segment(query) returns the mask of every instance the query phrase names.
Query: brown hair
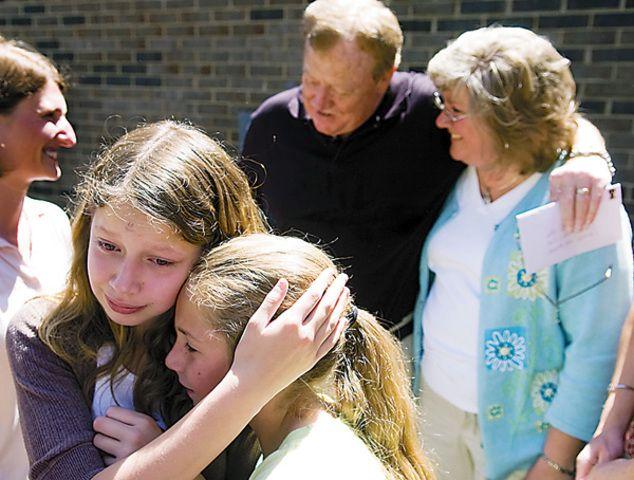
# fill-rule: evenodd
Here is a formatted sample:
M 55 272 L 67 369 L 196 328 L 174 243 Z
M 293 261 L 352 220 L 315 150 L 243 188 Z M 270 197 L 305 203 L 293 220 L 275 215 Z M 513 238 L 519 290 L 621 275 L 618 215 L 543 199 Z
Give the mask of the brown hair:
M 304 13 L 303 21 L 304 39 L 314 49 L 318 51 L 327 51 L 341 39 L 348 40 L 355 40 L 360 48 L 370 54 L 375 60 L 375 67 L 373 71 L 373 78 L 377 81 L 393 68 L 397 68 L 400 63 L 403 37 L 397 18 L 391 10 L 378 0 L 317 0 L 308 5 Z
M 337 346 L 311 369 L 284 391 L 283 395 L 289 402 L 289 411 L 298 412 L 320 401 L 323 408 L 327 409 L 350 425 L 385 466 L 389 479 L 431 479 L 416 431 L 415 409 L 400 347 L 395 338 L 380 325 L 374 316 L 359 309 L 355 319 L 341 337 Z M 279 278 L 286 278 L 290 284 L 280 312 L 294 303 L 325 268 L 335 268 L 331 259 L 320 249 L 300 239 L 258 234 L 235 238 L 214 249 L 195 267 L 185 288 L 191 302 L 200 308 L 214 331 L 224 336 L 233 350 L 249 319 Z
M 88 359 L 95 360 L 98 349 L 106 342 L 113 343 L 114 351 L 111 361 L 92 374 L 84 383 L 84 393 L 90 398 L 96 376 L 109 372 L 113 381 L 139 348 L 144 349 L 148 360 L 138 375 L 134 393 L 136 407 L 148 414 L 159 411 L 168 423 L 181 415 L 188 401 L 177 402 L 173 396 L 183 399 L 175 376 L 164 367 L 163 361 L 173 342 L 171 322 L 173 311 L 169 311 L 151 325 L 144 338 L 145 345 L 141 346 L 132 334 L 132 329 L 109 321 L 91 290 L 87 270 L 87 255 L 92 217 L 95 209 L 105 206 L 129 205 L 175 231 L 187 242 L 201 246 L 204 252 L 226 239 L 245 233 L 263 232 L 267 230 L 264 218 L 252 197 L 246 177 L 221 145 L 194 127 L 173 121 L 164 121 L 143 126 L 125 134 L 109 148 L 105 148 L 86 173 L 77 189 L 77 201 L 72 226 L 73 258 L 68 282 L 58 307 L 44 320 L 39 330 L 40 338 L 59 356 L 75 366 Z
M 62 92 L 67 89 L 67 83 L 64 77 L 55 66 L 52 61 L 24 42 L 16 40 L 9 40 L 0 36 L 0 114 L 9 114 L 21 100 L 37 92 L 50 80 L 56 83 Z
M 470 100 L 470 111 L 482 121 L 486 130 L 492 134 L 500 162 L 519 164 L 523 174 L 547 170 L 555 161 L 560 150 L 569 150 L 577 127 L 577 104 L 575 98 L 576 86 L 570 70 L 570 61 L 562 56 L 547 39 L 523 28 L 492 26 L 464 33 L 435 55 L 429 62 L 427 73 L 440 91 L 451 91 L 463 87 L 467 89 Z

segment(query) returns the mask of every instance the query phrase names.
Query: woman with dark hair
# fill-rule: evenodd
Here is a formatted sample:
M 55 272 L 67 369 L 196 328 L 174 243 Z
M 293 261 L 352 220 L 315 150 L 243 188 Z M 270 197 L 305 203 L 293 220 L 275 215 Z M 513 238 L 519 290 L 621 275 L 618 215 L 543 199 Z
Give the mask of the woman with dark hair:
M 50 60 L 24 43 L 0 38 L 0 159 L 0 376 L 10 378 L 4 339 L 9 320 L 25 301 L 38 294 L 53 293 L 62 289 L 70 262 L 70 229 L 68 219 L 64 212 L 55 205 L 26 197 L 31 182 L 38 180 L 55 181 L 61 174 L 58 162 L 59 148 L 72 148 L 76 142 L 75 132 L 66 117 L 67 107 L 63 94 L 67 86 L 63 77 Z M 17 419 L 17 410 L 14 389 L 9 381 L 0 393 L 0 478 L 10 480 L 27 478 L 28 464 Z

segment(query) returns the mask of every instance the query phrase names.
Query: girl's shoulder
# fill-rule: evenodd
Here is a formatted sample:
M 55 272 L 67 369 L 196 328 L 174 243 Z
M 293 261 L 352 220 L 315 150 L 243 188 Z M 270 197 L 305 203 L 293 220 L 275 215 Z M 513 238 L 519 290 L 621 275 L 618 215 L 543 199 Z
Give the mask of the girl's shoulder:
M 40 296 L 27 301 L 15 315 L 10 319 L 7 332 L 7 344 L 12 339 L 22 338 L 25 339 L 39 339 L 37 331 L 44 318 L 49 315 L 58 304 L 58 302 L 55 298 L 48 296 Z
M 380 462 L 360 438 L 341 420 L 323 416 L 312 425 L 295 430 L 288 435 L 278 450 L 269 455 L 255 470 L 249 480 L 287 480 L 301 478 L 308 480 L 330 478 L 363 478 L 369 480 L 383 480 L 386 472 Z

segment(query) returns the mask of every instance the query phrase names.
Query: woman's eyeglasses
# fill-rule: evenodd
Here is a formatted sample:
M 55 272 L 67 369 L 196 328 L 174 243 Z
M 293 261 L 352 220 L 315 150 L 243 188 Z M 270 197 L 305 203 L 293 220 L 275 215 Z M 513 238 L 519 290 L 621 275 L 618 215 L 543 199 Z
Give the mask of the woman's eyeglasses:
M 444 101 L 440 93 L 436 91 L 433 94 L 433 100 L 435 107 L 439 110 L 453 123 L 460 121 L 469 116 L 469 113 L 456 113 L 445 105 Z

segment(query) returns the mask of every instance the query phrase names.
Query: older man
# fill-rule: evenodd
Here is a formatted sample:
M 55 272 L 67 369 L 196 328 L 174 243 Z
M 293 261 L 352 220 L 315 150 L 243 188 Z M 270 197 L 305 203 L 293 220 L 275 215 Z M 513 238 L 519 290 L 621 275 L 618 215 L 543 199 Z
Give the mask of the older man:
M 350 280 L 359 305 L 378 314 L 402 337 L 412 330 L 406 319 L 413 306 L 417 290 L 418 259 L 421 246 L 446 196 L 463 168 L 449 157 L 447 136 L 435 127 L 434 86 L 424 74 L 397 72 L 403 40 L 402 33 L 395 15 L 378 0 L 316 0 L 307 7 L 304 16 L 305 46 L 301 86 L 278 94 L 265 101 L 253 115 L 243 151 L 245 157 L 255 160 L 244 165 L 255 171 L 258 197 L 277 232 L 303 234 L 327 247 L 343 264 L 349 266 Z M 578 198 L 578 217 L 583 220 L 590 208 L 590 218 L 596 206 L 595 198 L 609 175 L 601 163 L 593 160 L 587 168 L 599 171 L 591 176 L 568 165 L 569 172 L 554 177 L 560 182 L 556 189 L 573 192 L 575 186 L 588 188 L 595 193 Z M 595 150 L 603 151 L 602 140 L 594 135 Z M 564 198 L 570 204 L 575 194 L 571 193 Z

